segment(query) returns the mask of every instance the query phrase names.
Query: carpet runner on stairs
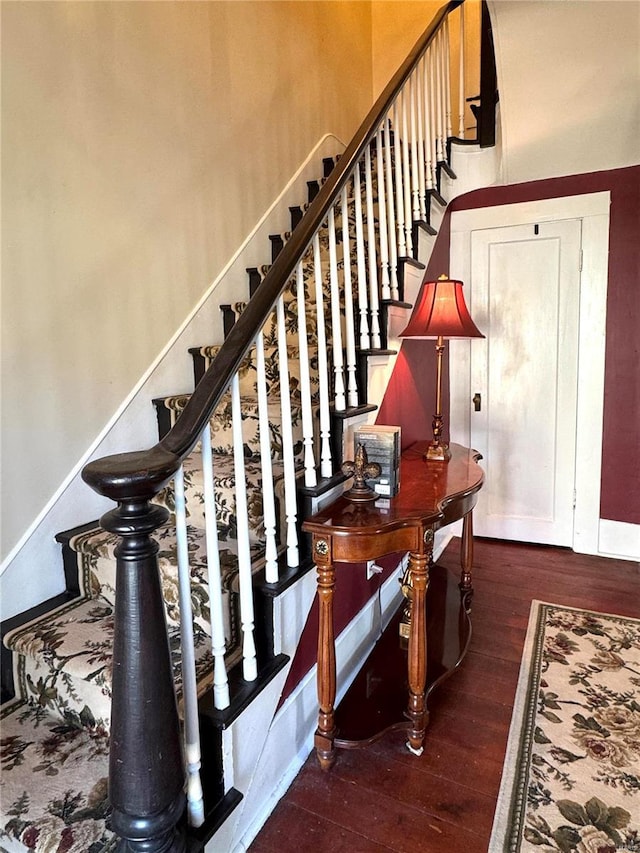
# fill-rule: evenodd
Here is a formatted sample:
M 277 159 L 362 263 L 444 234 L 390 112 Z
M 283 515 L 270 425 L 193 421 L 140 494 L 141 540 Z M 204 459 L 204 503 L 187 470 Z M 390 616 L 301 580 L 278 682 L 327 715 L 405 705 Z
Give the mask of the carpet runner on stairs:
M 63 853 L 112 853 L 116 848 L 117 839 L 109 828 L 108 779 L 108 734 L 104 727 L 97 725 L 79 727 L 72 722 L 63 722 L 47 713 L 42 707 L 19 700 L 3 706 L 0 715 L 2 730 L 2 802 L 3 824 L 0 830 L 0 851 L 8 853 L 31 851 Z

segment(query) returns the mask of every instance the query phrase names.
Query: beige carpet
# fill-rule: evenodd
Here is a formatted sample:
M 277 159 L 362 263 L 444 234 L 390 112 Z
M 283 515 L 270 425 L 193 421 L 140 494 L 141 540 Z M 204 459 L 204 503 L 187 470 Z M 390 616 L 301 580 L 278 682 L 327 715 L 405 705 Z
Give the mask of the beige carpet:
M 108 736 L 101 727 L 81 728 L 49 716 L 43 708 L 18 701 L 4 706 L 0 712 L 1 740 L 1 778 L 2 820 L 0 827 L 0 851 L 10 853 L 33 851 L 40 853 L 112 853 L 116 847 L 116 838 L 108 828 L 109 805 L 107 800 Z

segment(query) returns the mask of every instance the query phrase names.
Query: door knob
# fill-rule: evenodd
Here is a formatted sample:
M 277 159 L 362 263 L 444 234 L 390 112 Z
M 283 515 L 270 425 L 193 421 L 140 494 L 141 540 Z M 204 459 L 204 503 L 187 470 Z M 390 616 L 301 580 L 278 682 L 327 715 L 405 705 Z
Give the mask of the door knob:
M 475 411 L 477 412 L 481 411 L 481 394 L 477 392 L 476 392 L 472 400 L 474 407 Z

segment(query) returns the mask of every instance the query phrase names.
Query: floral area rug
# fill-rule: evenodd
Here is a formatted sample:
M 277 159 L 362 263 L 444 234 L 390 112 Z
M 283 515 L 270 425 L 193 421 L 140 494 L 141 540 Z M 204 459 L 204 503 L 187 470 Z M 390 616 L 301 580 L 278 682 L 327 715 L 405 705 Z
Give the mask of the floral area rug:
M 619 853 L 640 853 L 640 621 L 533 601 L 489 852 L 493 853 Z

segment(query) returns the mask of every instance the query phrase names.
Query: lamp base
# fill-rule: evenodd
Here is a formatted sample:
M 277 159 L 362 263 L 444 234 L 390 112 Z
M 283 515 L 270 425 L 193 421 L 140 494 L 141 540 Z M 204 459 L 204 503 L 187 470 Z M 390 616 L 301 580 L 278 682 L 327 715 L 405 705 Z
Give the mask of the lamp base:
M 428 461 L 439 461 L 448 462 L 451 457 L 451 453 L 448 446 L 438 443 L 432 442 L 424 453 L 423 458 Z

